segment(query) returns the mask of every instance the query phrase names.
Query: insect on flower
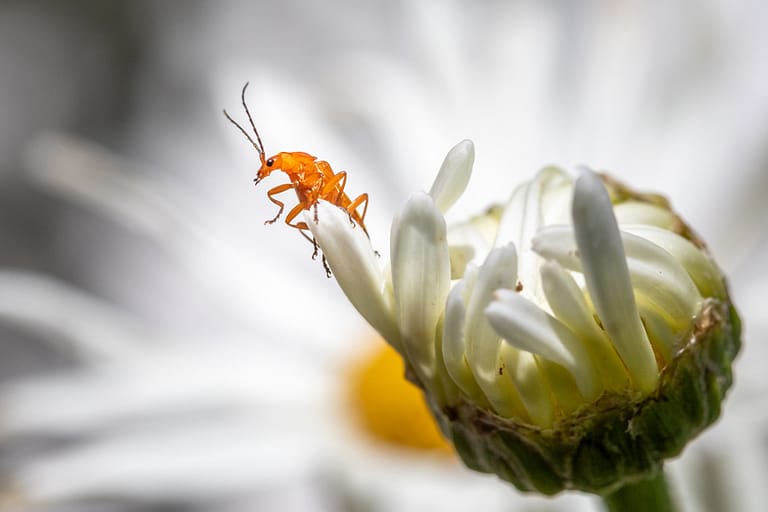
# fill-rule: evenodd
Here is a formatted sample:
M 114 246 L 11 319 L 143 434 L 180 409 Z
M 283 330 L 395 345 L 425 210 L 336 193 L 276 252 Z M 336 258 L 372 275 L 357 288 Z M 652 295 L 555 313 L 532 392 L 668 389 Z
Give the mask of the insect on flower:
M 364 222 L 368 205 L 368 193 L 362 193 L 353 200 L 345 193 L 347 174 L 344 170 L 335 174 L 329 163 L 305 152 L 280 152 L 267 159 L 260 136 L 256 128 L 245 100 L 245 94 L 249 83 L 246 83 L 241 92 L 241 101 L 256 139 L 255 141 L 242 126 L 238 123 L 224 110 L 225 117 L 240 130 L 259 153 L 261 165 L 254 180 L 255 185 L 277 170 L 284 172 L 291 181 L 274 187 L 267 191 L 268 198 L 280 208 L 274 218 L 267 220 L 264 224 L 272 224 L 278 220 L 285 208 L 285 204 L 274 197 L 278 194 L 294 189 L 299 202 L 288 213 L 285 218 L 285 224 L 297 229 L 314 246 L 313 259 L 318 256 L 318 245 L 315 239 L 307 233 L 309 226 L 303 221 L 295 222 L 296 217 L 303 211 L 314 207 L 314 220 L 318 223 L 317 205 L 319 200 L 325 200 L 343 209 L 347 212 L 352 223 L 360 226 L 368 236 Z M 327 276 L 331 278 L 331 271 L 323 254 L 322 260 Z M 357 209 L 362 206 L 363 210 L 361 215 Z

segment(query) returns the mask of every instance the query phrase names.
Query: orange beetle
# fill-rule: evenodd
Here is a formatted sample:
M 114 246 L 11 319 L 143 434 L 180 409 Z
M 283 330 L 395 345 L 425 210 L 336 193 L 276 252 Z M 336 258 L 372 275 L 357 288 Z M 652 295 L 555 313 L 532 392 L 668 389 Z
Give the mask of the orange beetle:
M 352 200 L 345 192 L 347 174 L 344 170 L 335 174 L 329 163 L 304 152 L 280 152 L 267 159 L 262 142 L 245 101 L 245 93 L 249 84 L 245 83 L 241 93 L 241 101 L 256 138 L 255 142 L 242 126 L 238 123 L 224 110 L 225 117 L 242 132 L 259 153 L 261 165 L 254 180 L 256 185 L 275 171 L 283 171 L 291 182 L 276 186 L 267 191 L 268 198 L 280 208 L 274 218 L 266 221 L 265 224 L 271 224 L 277 221 L 286 207 L 283 202 L 275 198 L 275 195 L 294 189 L 299 202 L 290 210 L 285 219 L 286 224 L 299 230 L 302 235 L 314 245 L 313 260 L 318 255 L 318 248 L 316 240 L 308 235 L 309 226 L 303 221 L 293 222 L 301 211 L 315 207 L 315 219 L 317 223 L 317 202 L 322 199 L 344 209 L 348 214 L 352 223 L 360 226 L 368 236 L 364 222 L 368 205 L 368 193 L 363 193 Z M 330 278 L 330 270 L 323 255 L 323 264 Z M 361 215 L 357 210 L 360 206 L 364 207 Z

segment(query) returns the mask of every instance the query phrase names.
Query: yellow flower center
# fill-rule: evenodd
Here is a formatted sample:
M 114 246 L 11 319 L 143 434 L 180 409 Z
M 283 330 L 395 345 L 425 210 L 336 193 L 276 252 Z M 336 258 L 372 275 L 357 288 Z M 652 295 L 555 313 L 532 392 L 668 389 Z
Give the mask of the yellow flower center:
M 369 355 L 355 362 L 349 373 L 347 381 L 347 395 L 356 424 L 370 437 L 379 442 L 415 450 L 432 451 L 451 455 L 452 449 L 440 432 L 429 411 L 420 390 L 404 378 L 404 367 L 401 356 L 381 339 Z

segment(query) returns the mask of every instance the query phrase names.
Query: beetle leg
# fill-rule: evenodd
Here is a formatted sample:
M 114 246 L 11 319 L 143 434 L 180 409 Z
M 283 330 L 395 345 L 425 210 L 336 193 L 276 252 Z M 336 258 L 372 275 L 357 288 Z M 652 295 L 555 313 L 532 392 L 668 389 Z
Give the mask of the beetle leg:
M 329 266 L 326 258 L 324 254 L 323 254 L 322 258 L 322 262 L 326 273 L 327 278 L 331 278 L 332 276 L 333 275 Z
M 313 245 L 313 250 L 312 259 L 315 260 L 319 252 L 319 246 L 314 236 L 310 236 L 306 233 L 309 231 L 309 227 L 306 223 L 302 221 L 295 224 L 289 224 L 290 226 L 298 229 L 301 234 L 309 243 Z
M 279 185 L 269 190 L 267 193 L 268 198 L 275 204 L 279 206 L 279 210 L 277 214 L 273 219 L 265 221 L 265 224 L 272 224 L 277 221 L 284 210 L 284 203 L 274 198 L 274 195 L 287 191 L 296 187 L 291 183 Z
M 368 204 L 368 194 L 364 193 L 359 196 L 346 207 L 346 209 L 351 219 L 349 220 L 356 219 L 366 234 L 367 234 L 367 230 L 365 226 L 364 221 L 367 212 Z M 357 214 L 357 209 L 360 205 L 364 205 L 362 215 Z
M 314 251 L 313 249 L 312 259 L 315 261 L 319 253 L 319 247 L 316 238 L 313 237 L 312 240 Z
M 285 219 L 285 223 L 290 226 L 297 229 L 302 230 L 309 229 L 305 222 L 292 223 L 292 222 L 304 208 L 304 203 L 299 203 L 291 209 Z
M 343 196 L 347 178 L 347 174 L 344 170 L 332 176 L 325 183 L 321 192 L 321 197 L 322 197 L 330 202 L 336 203 L 339 197 Z M 331 193 L 335 193 L 332 196 Z
M 364 193 L 357 197 L 347 208 L 348 212 L 355 212 L 360 205 L 364 204 L 363 212 L 360 218 L 361 224 L 364 220 L 367 212 L 368 204 L 368 194 Z
M 316 238 L 308 236 L 304 230 L 308 230 L 309 228 L 305 222 L 300 222 L 290 226 L 298 228 L 303 237 L 309 241 L 313 246 L 313 250 L 312 259 L 315 260 L 320 253 L 320 249 L 318 244 Z M 326 258 L 324 254 L 322 256 L 322 261 L 326 274 L 328 278 L 332 277 L 332 274 Z
M 309 237 L 311 236 L 307 235 L 305 231 L 301 230 L 300 231 L 301 235 L 311 244 L 314 246 L 316 243 L 314 237 Z M 303 223 L 299 223 L 299 225 L 301 224 Z

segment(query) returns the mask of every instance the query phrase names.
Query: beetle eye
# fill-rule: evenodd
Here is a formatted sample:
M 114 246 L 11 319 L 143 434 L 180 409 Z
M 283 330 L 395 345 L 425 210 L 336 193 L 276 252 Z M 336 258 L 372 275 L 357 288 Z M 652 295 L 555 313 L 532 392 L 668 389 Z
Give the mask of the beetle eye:
M 274 165 L 274 159 L 271 158 L 267 160 L 266 163 L 267 166 L 270 167 Z

